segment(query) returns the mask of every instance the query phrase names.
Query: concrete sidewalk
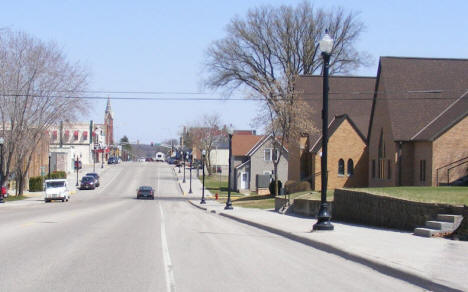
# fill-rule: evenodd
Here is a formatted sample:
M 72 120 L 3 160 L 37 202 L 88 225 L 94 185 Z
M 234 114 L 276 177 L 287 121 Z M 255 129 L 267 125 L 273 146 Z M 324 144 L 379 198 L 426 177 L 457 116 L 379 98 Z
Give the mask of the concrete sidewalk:
M 214 200 L 207 200 L 207 204 L 201 205 L 198 199 L 188 200 L 193 205 L 210 213 L 214 213 L 253 226 L 257 227 L 325 251 L 365 265 L 382 273 L 410 282 L 423 288 L 433 291 L 468 291 L 468 242 L 456 241 L 440 238 L 425 238 L 416 236 L 409 232 L 334 222 L 335 231 L 311 231 L 316 220 L 312 218 L 290 215 L 283 215 L 271 210 L 266 210 L 236 207 L 232 210 L 224 210 L 224 205 Z M 192 180 L 192 197 L 201 197 L 201 182 L 193 175 Z M 183 184 L 176 170 L 182 191 L 185 192 L 187 183 Z
M 183 183 L 184 173 L 183 167 L 179 174 L 179 167 L 173 167 L 174 174 L 176 175 L 181 191 L 184 196 L 196 196 L 201 198 L 202 192 L 202 188 L 203 184 L 197 177 L 197 170 L 192 168 L 192 182 L 191 184 L 192 192 L 190 195 L 190 168 L 186 167 L 185 172 L 185 183 Z M 205 189 L 205 198 L 209 198 L 213 197 L 209 190 Z M 200 173 L 201 175 L 201 170 Z

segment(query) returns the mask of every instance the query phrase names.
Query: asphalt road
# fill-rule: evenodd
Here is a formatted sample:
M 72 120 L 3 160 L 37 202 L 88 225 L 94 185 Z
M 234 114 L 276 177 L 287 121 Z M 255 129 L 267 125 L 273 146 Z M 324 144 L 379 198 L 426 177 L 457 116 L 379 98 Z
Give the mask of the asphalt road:
M 160 163 L 129 163 L 110 166 L 102 177 L 101 187 L 93 191 L 77 191 L 68 203 L 42 203 L 0 208 L 0 291 L 319 291 L 421 291 L 421 289 L 399 280 L 381 274 L 366 267 L 287 239 L 231 220 L 217 215 L 204 212 L 188 204 L 180 193 L 174 174 L 168 165 Z M 135 200 L 136 190 L 139 185 L 152 185 L 156 190 L 156 200 Z

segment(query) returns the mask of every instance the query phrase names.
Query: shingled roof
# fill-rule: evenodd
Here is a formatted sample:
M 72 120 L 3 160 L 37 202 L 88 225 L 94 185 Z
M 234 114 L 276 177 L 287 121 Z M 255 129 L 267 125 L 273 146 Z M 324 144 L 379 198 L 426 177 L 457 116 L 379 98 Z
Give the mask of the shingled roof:
M 263 138 L 262 134 L 261 136 L 255 135 L 251 135 L 239 134 L 241 135 L 234 134 L 232 137 L 232 155 L 235 156 L 246 156 L 247 153 L 256 145 L 259 140 Z
M 386 103 L 392 127 L 394 141 L 427 140 L 431 140 L 435 138 L 452 125 L 468 114 L 468 107 L 466 91 L 468 90 L 468 59 L 413 58 L 405 57 L 381 57 L 379 67 L 376 90 L 374 97 L 374 102 L 382 102 Z
M 344 115 L 354 123 L 361 134 L 367 136 L 370 119 L 372 100 L 374 94 L 376 78 L 372 77 L 338 76 L 330 76 L 329 81 L 329 111 L 328 120 L 331 121 L 336 117 Z M 307 75 L 300 76 L 296 82 L 296 89 L 311 107 L 314 112 L 311 115 L 311 119 L 317 131 L 310 135 L 311 145 L 314 145 L 321 136 L 322 121 L 321 118 L 323 86 L 323 78 L 319 75 Z

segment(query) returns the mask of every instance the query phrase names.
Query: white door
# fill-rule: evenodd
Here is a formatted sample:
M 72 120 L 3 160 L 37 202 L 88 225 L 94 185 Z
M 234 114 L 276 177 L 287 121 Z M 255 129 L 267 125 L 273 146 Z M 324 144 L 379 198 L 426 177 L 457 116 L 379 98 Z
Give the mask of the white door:
M 242 172 L 241 175 L 241 189 L 247 189 L 248 187 L 248 173 L 246 172 Z

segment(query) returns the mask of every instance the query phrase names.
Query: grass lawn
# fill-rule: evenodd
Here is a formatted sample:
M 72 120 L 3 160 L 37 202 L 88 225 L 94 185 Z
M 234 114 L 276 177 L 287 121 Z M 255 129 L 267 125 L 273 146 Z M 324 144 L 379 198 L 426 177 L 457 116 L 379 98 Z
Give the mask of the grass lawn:
M 445 186 L 441 187 L 397 187 L 375 188 L 357 188 L 351 190 L 362 191 L 378 195 L 393 197 L 412 201 L 432 203 L 442 203 L 460 205 L 468 205 L 468 187 Z
M 296 198 L 301 199 L 320 200 L 321 200 L 321 192 L 317 191 L 303 191 L 305 192 L 300 192 L 291 194 L 291 198 L 294 199 Z M 327 190 L 327 202 L 330 202 L 334 200 L 334 189 L 331 189 Z
M 6 198 L 4 200 L 8 202 L 9 201 L 13 201 L 22 200 L 28 198 L 25 196 L 17 196 L 11 195 Z
M 205 188 L 211 192 L 213 196 L 214 196 L 217 192 L 220 198 L 227 197 L 228 191 L 227 184 L 228 186 L 228 178 L 227 176 L 223 176 L 215 175 L 209 176 L 205 175 Z M 244 197 L 247 195 L 231 191 L 231 198 L 238 197 Z M 203 177 L 199 175 L 199 180 L 202 181 Z

